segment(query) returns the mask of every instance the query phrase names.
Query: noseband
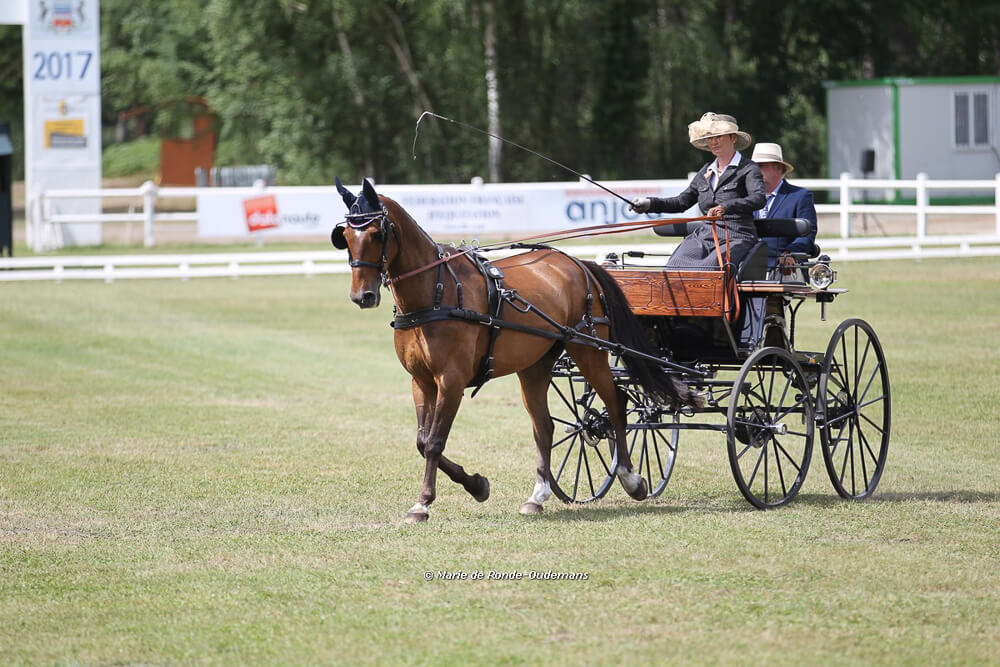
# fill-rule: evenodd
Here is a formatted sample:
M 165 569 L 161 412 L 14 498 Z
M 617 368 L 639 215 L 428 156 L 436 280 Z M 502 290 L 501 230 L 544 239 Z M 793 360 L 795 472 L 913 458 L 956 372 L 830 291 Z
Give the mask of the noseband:
M 359 231 L 364 230 L 377 222 L 379 229 L 379 238 L 382 244 L 382 250 L 380 259 L 378 263 L 354 259 L 349 246 L 346 248 L 349 258 L 349 264 L 350 268 L 368 267 L 378 269 L 383 286 L 388 285 L 388 276 L 386 270 L 389 233 L 395 238 L 398 244 L 400 239 L 395 224 L 390 220 L 386 209 L 383 205 L 379 211 L 362 213 L 349 213 L 345 215 L 345 222 L 338 225 L 342 230 L 345 225 Z M 336 227 L 333 234 L 337 233 Z

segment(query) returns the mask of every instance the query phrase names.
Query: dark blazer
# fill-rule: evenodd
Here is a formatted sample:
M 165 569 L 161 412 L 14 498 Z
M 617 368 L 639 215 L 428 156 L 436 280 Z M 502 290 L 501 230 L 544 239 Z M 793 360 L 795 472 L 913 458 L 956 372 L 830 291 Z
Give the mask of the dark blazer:
M 721 204 L 725 207 L 724 222 L 744 223 L 752 223 L 753 212 L 763 207 L 765 200 L 765 194 L 762 176 L 758 165 L 746 157 L 741 155 L 740 163 L 736 166 L 730 165 L 723 173 L 716 188 L 712 189 L 706 175 L 712 162 L 707 163 L 701 167 L 687 188 L 677 196 L 668 198 L 660 198 L 652 197 L 649 212 L 675 213 L 684 211 L 697 202 L 703 215 L 716 205 Z M 755 233 L 753 226 L 749 224 L 749 229 Z
M 773 267 L 776 257 L 783 252 L 798 252 L 810 255 L 813 249 L 817 232 L 817 217 L 812 193 L 807 189 L 792 185 L 785 181 L 776 189 L 775 198 L 768 212 L 768 218 L 803 218 L 812 222 L 810 234 L 793 239 L 778 237 L 764 237 L 769 247 L 769 265 Z

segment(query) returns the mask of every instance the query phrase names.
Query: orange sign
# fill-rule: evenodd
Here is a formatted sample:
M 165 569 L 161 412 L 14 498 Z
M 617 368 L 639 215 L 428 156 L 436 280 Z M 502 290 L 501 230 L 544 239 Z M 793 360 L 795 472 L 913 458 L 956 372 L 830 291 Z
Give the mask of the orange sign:
M 247 228 L 251 232 L 280 227 L 278 216 L 276 201 L 274 195 L 268 195 L 244 200 L 244 206 Z

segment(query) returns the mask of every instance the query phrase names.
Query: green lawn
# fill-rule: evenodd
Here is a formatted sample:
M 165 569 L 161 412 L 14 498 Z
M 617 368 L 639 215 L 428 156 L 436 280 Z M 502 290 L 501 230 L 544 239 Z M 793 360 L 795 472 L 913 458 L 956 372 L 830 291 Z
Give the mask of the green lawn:
M 480 505 L 442 476 L 429 524 L 407 527 L 401 520 L 419 490 L 423 466 L 414 446 L 415 425 L 408 378 L 394 357 L 389 306 L 361 313 L 347 298 L 348 277 L 0 285 L 0 662 L 18 663 L 277 663 L 592 664 L 596 663 L 961 664 L 1000 662 L 1000 486 L 999 409 L 1000 261 L 980 260 L 840 264 L 840 285 L 852 291 L 831 305 L 825 324 L 812 303 L 800 311 L 799 348 L 822 350 L 838 321 L 855 315 L 872 322 L 886 349 L 893 391 L 893 438 L 886 472 L 874 500 L 845 504 L 830 489 L 818 445 L 804 491 L 791 505 L 771 513 L 752 510 L 733 485 L 722 436 L 684 437 L 671 483 L 661 498 L 636 504 L 617 486 L 595 506 L 565 507 L 553 498 L 539 518 L 516 513 L 534 483 L 535 453 L 515 381 L 499 379 L 464 404 L 447 449 L 450 457 L 491 479 L 493 496 Z M 584 572 L 583 581 L 441 581 L 437 572 Z

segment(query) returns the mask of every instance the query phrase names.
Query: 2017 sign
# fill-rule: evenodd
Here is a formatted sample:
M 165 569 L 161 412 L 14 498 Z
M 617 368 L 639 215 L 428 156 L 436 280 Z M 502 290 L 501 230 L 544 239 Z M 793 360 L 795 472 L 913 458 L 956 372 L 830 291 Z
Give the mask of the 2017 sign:
M 94 55 L 91 51 L 80 50 L 73 52 L 69 51 L 61 52 L 45 52 L 37 51 L 32 54 L 32 61 L 33 79 L 37 81 L 59 81 L 63 80 L 78 81 L 85 80 Z

